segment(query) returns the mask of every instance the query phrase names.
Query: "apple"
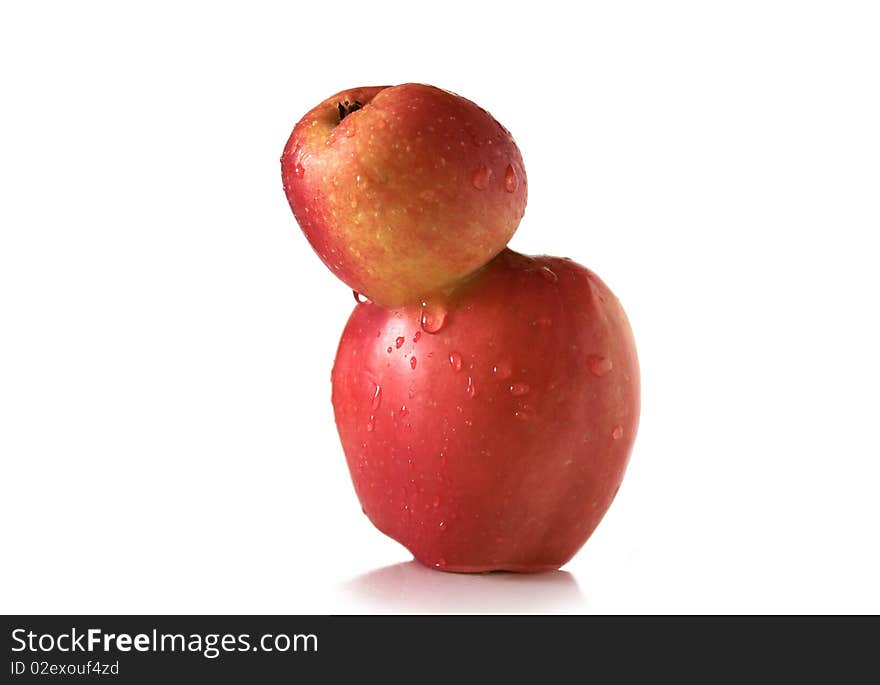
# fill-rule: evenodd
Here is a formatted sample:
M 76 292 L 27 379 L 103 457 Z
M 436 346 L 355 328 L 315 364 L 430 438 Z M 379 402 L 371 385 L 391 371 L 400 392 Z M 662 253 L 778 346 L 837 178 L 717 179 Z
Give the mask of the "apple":
M 350 287 L 380 305 L 397 306 L 416 302 L 423 296 L 449 286 L 479 268 L 504 249 L 524 214 L 527 196 L 527 180 L 520 152 L 510 133 L 487 112 L 464 97 L 428 85 L 406 84 L 397 86 L 355 88 L 333 95 L 306 114 L 295 126 L 281 157 L 283 185 L 290 207 L 312 247 L 328 267 Z
M 499 570 L 534 572 L 560 568 L 584 544 L 604 515 L 621 483 L 636 433 L 639 415 L 639 370 L 633 336 L 626 316 L 616 297 L 596 275 L 571 260 L 544 256 L 528 257 L 506 249 L 490 263 L 441 297 L 391 310 L 369 303 L 356 304 L 341 338 L 332 373 L 332 398 L 337 426 L 354 486 L 364 512 L 378 529 L 405 545 L 422 564 L 447 571 L 476 572 Z

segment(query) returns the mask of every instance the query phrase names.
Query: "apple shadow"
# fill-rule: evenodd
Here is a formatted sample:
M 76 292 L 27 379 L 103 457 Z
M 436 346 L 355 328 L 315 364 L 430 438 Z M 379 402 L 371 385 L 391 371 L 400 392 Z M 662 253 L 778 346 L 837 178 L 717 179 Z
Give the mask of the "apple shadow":
M 442 613 L 586 613 L 587 604 L 573 575 L 565 571 L 552 571 L 534 574 L 525 574 L 501 572 L 478 574 L 448 573 L 429 569 L 414 560 L 379 568 L 356 577 L 343 585 L 343 590 L 360 603 L 377 610 Z

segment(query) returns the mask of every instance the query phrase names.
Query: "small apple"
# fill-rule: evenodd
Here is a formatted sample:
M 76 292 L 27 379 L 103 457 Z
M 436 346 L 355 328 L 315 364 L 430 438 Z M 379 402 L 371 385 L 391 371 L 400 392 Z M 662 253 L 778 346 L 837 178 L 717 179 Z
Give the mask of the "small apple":
M 364 87 L 339 92 L 310 111 L 296 124 L 281 157 L 283 185 L 292 211 L 315 252 L 341 280 L 376 303 L 390 307 L 413 303 L 423 296 L 450 285 L 484 265 L 504 248 L 523 217 L 527 196 L 527 182 L 521 154 L 510 133 L 487 112 L 465 98 L 428 85 L 406 84 L 392 87 Z
M 390 311 L 371 303 L 357 304 L 342 335 L 332 374 L 332 396 L 337 426 L 357 495 L 365 513 L 378 529 L 405 545 L 421 563 L 447 571 L 476 572 L 499 570 L 534 572 L 559 568 L 585 543 L 607 510 L 621 483 L 635 437 L 639 414 L 639 371 L 632 331 L 619 301 L 596 275 L 568 259 L 529 257 L 507 250 L 443 297 Z

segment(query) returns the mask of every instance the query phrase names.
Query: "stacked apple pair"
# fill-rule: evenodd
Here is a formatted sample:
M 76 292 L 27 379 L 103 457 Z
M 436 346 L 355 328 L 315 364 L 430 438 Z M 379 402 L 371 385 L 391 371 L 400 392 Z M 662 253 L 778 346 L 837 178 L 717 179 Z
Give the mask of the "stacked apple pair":
M 332 400 L 339 434 L 361 508 L 378 529 L 406 546 L 421 563 L 447 571 L 476 572 L 503 570 L 530 572 L 555 569 L 569 560 L 591 535 L 619 489 L 636 433 L 639 411 L 639 371 L 631 328 L 617 299 L 596 275 L 569 259 L 518 254 L 506 247 L 525 211 L 528 184 L 521 154 L 510 133 L 486 111 L 460 96 L 423 84 L 345 90 L 312 109 L 295 127 L 281 158 L 284 189 L 296 219 L 315 251 L 337 277 L 354 289 L 358 301 L 342 335 L 332 373 Z

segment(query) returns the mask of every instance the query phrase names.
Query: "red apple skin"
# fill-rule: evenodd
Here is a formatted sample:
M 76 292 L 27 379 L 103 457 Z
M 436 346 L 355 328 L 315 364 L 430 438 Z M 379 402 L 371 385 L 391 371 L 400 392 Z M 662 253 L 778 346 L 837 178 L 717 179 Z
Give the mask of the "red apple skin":
M 509 132 L 487 112 L 465 98 L 428 85 L 406 84 L 392 87 L 355 88 L 337 93 L 310 111 L 296 124 L 281 157 L 283 186 L 294 215 L 316 253 L 341 280 L 376 303 L 391 307 L 416 302 L 425 294 L 449 286 L 487 263 L 505 247 L 523 216 L 527 198 L 527 181 L 521 153 Z M 362 107 L 340 118 L 339 104 L 358 102 Z
M 560 568 L 585 543 L 607 510 L 621 483 L 635 437 L 639 414 L 639 371 L 634 341 L 628 320 L 618 300 L 597 276 L 571 260 L 543 256 L 529 257 L 506 250 L 444 299 L 390 311 L 369 303 L 357 304 L 342 335 L 332 374 L 332 396 L 337 426 L 357 495 L 365 513 L 378 529 L 406 546 L 420 563 L 453 572 L 515 571 L 534 572 Z

